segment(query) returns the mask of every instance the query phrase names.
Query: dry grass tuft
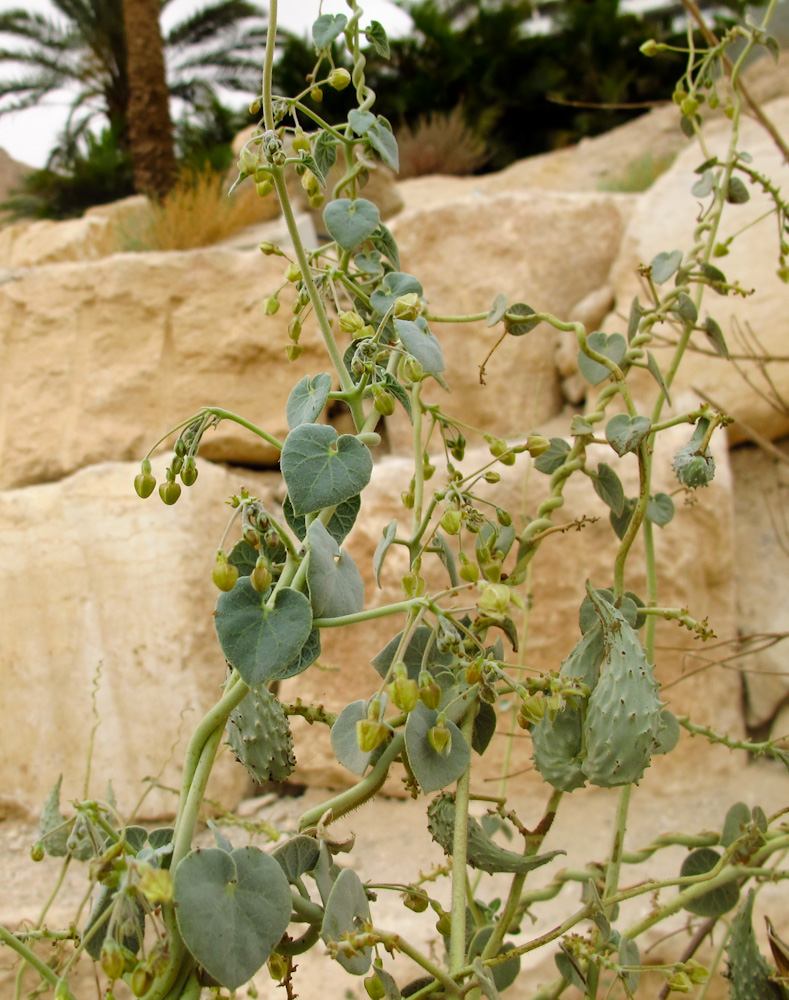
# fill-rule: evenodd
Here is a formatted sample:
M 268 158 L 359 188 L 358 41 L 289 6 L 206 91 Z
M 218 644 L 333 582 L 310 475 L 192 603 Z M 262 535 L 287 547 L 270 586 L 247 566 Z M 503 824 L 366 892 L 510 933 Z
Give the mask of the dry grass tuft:
M 434 112 L 427 116 L 421 116 L 414 127 L 405 126 L 397 131 L 400 165 L 399 179 L 435 174 L 454 175 L 466 175 L 472 173 L 486 162 L 490 155 L 483 140 L 464 121 L 462 105 L 449 112 Z
M 149 202 L 144 210 L 118 226 L 118 242 L 121 249 L 126 252 L 185 250 L 206 246 L 222 241 L 244 227 L 275 217 L 279 210 L 274 194 L 260 200 L 253 183 L 245 181 L 231 197 L 227 193 L 228 185 L 226 175 L 206 168 L 199 172 L 184 172 L 173 189 L 160 204 Z

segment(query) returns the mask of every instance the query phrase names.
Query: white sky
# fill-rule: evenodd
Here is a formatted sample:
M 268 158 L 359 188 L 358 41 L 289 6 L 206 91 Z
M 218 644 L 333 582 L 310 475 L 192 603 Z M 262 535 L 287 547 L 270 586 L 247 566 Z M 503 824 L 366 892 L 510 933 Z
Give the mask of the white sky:
M 43 166 L 55 142 L 55 137 L 65 123 L 69 102 L 67 94 L 60 97 L 52 95 L 39 107 L 15 114 L 0 117 L 0 146 L 14 159 L 32 166 Z M 363 0 L 364 17 L 362 23 L 377 19 L 391 36 L 404 35 L 410 30 L 411 21 L 408 15 L 388 0 Z M 280 25 L 292 31 L 306 33 L 318 13 L 319 0 L 280 0 L 278 7 Z M 205 0 L 173 0 L 162 19 L 165 29 L 205 4 Z M 21 7 L 48 15 L 56 13 L 47 0 L 0 0 L 0 11 Z M 323 0 L 322 13 L 347 13 L 348 8 L 344 0 Z M 236 97 L 236 103 L 241 107 L 242 101 Z M 260 6 L 267 6 L 264 0 Z

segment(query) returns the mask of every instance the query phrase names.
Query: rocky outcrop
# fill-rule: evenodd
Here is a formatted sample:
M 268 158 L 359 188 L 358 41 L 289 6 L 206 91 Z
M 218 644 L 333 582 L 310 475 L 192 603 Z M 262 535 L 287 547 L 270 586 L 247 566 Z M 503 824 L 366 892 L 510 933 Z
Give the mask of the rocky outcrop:
M 5 801 L 37 813 L 59 774 L 63 775 L 62 802 L 82 796 L 93 728 L 97 722 L 90 765 L 90 794 L 103 797 L 110 779 L 121 810 L 131 810 L 146 789 L 144 778 L 155 779 L 137 813 L 141 818 L 171 815 L 175 798 L 161 786 L 178 787 L 186 742 L 200 715 L 215 703 L 227 670 L 211 624 L 217 589 L 212 584 L 213 553 L 227 523 L 228 509 L 223 502 L 243 485 L 263 498 L 269 496 L 273 478 L 258 474 L 231 472 L 203 461 L 197 486 L 184 492 L 176 508 L 163 505 L 156 495 L 144 503 L 131 485 L 138 468 L 129 462 L 94 465 L 56 483 L 0 492 L 0 561 L 6 570 L 0 582 L 0 600 L 4 623 L 0 667 L 3 682 L 0 709 L 4 720 L 14 720 L 0 729 L 0 791 Z M 247 788 L 246 774 L 225 749 L 209 793 L 232 808 Z

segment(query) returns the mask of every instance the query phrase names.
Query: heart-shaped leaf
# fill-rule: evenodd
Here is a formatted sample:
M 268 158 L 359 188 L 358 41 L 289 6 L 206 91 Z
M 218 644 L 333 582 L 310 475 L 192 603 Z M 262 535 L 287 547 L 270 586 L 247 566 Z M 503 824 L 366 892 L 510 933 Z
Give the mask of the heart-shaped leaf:
M 561 438 L 551 438 L 549 448 L 535 459 L 534 465 L 537 470 L 550 475 L 564 463 L 571 447 L 569 443 Z
M 415 293 L 420 296 L 423 294 L 423 286 L 412 274 L 394 271 L 385 276 L 380 287 L 371 295 L 371 305 L 375 313 L 381 316 L 385 315 L 398 297 L 408 294 Z
M 345 936 L 361 930 L 363 925 L 370 922 L 370 912 L 368 899 L 359 876 L 350 868 L 344 868 L 336 878 L 327 902 L 321 932 L 322 939 L 327 943 L 331 941 L 338 942 Z M 359 951 L 349 952 L 342 951 L 337 953 L 336 960 L 348 972 L 353 975 L 364 975 L 370 967 L 372 958 L 372 948 L 368 946 Z
M 339 14 L 323 14 L 317 18 L 312 27 L 312 33 L 314 42 L 317 49 L 322 49 L 327 47 L 342 33 L 347 23 L 347 19 L 345 15 Z
M 304 423 L 313 423 L 321 413 L 326 402 L 331 388 L 331 376 L 326 373 L 321 373 L 312 377 L 305 375 L 294 387 L 289 396 L 286 406 L 286 412 L 289 428 L 292 429 Z
M 682 250 L 676 250 L 672 252 L 662 252 L 655 256 L 651 263 L 651 276 L 653 281 L 657 284 L 661 284 L 668 280 L 677 270 L 682 262 Z
M 305 835 L 297 834 L 273 850 L 270 855 L 281 867 L 288 881 L 294 883 L 306 873 L 312 871 L 319 859 L 319 843 L 315 838 Z
M 222 651 L 228 661 L 250 687 L 279 678 L 284 670 L 297 658 L 310 635 L 312 624 L 311 605 L 304 595 L 290 588 L 283 588 L 277 594 L 272 608 L 262 607 L 261 595 L 253 589 L 249 576 L 239 579 L 232 591 L 220 594 L 215 613 L 215 627 Z
M 619 365 L 624 358 L 627 348 L 627 344 L 624 337 L 617 333 L 609 335 L 600 330 L 589 335 L 587 342 L 591 349 Z M 611 375 L 609 368 L 587 356 L 583 351 L 578 351 L 578 365 L 580 373 L 591 385 L 596 386 Z
M 500 321 L 507 309 L 507 301 L 506 297 L 503 293 L 499 293 L 494 300 L 493 306 L 487 317 L 486 323 L 487 327 L 492 327 Z
M 415 321 L 395 320 L 395 326 L 399 337 L 406 348 L 421 364 L 425 372 L 431 374 L 444 371 L 446 367 L 440 345 L 437 339 L 427 327 L 425 321 Z
M 612 468 L 604 463 L 600 463 L 593 481 L 595 491 L 598 495 L 615 514 L 621 515 L 623 510 L 625 497 L 622 484 L 618 476 Z
M 365 31 L 365 35 L 367 39 L 381 58 L 388 60 L 390 56 L 390 49 L 386 31 L 379 21 L 373 20 Z
M 524 322 L 514 322 L 505 318 L 505 324 L 507 329 L 507 333 L 517 337 L 525 335 L 539 325 L 540 321 L 526 318 L 534 315 L 536 311 L 530 306 L 524 303 L 515 303 L 507 309 L 507 314 L 524 317 Z
M 609 421 L 606 427 L 606 438 L 619 456 L 635 451 L 641 442 L 649 432 L 651 424 L 648 418 L 641 416 L 632 417 L 627 414 L 618 414 Z
M 380 214 L 376 205 L 365 199 L 338 199 L 329 203 L 324 211 L 324 221 L 330 235 L 343 250 L 351 250 L 373 234 L 380 222 Z
M 264 964 L 288 927 L 291 911 L 290 889 L 286 877 L 278 862 L 257 848 L 249 846 L 229 852 L 218 849 L 196 849 L 186 856 L 177 867 L 174 878 L 174 893 L 178 926 L 187 947 L 199 964 L 222 985 L 233 990 L 247 982 Z
M 337 505 L 360 493 L 370 481 L 373 463 L 369 449 L 352 435 L 338 436 L 334 427 L 317 424 L 302 424 L 291 431 L 286 438 L 281 455 L 281 469 L 294 513 L 298 516 L 315 512 L 323 508 Z
M 675 509 L 673 501 L 670 496 L 661 492 L 649 498 L 646 512 L 646 516 L 655 524 L 660 527 L 666 526 L 672 519 L 674 515 Z
M 376 118 L 374 114 L 368 111 L 362 111 L 358 109 L 352 109 L 348 115 L 348 121 L 352 129 L 356 135 L 361 136 L 376 122 Z
M 397 142 L 394 136 L 389 122 L 382 116 L 378 116 L 375 124 L 368 129 L 366 133 L 367 140 L 380 157 L 382 161 L 396 173 L 399 172 L 399 154 Z
M 307 540 L 310 554 L 307 577 L 314 618 L 330 618 L 359 613 L 364 607 L 364 582 L 354 561 L 345 550 L 341 550 L 323 524 L 317 518 L 310 526 L 307 533 Z
M 326 176 L 336 161 L 337 155 L 337 143 L 328 131 L 321 131 L 318 135 L 314 147 L 314 157 L 320 171 Z
M 437 724 L 438 711 L 428 709 L 420 702 L 408 716 L 405 731 L 405 743 L 409 764 L 421 788 L 427 793 L 440 790 L 458 779 L 467 768 L 470 760 L 470 750 L 459 728 L 448 719 L 445 724 L 451 738 L 449 746 L 443 753 L 439 753 L 433 748 L 428 739 L 428 731 Z
M 357 518 L 361 505 L 361 498 L 357 495 L 339 504 L 326 527 L 329 533 L 339 546 L 349 534 Z M 307 531 L 305 515 L 296 516 L 287 493 L 283 502 L 283 509 L 287 523 L 302 542 L 306 536 Z
M 417 679 L 424 660 L 428 642 L 432 643 L 425 663 L 426 668 L 430 671 L 434 668 L 447 666 L 453 662 L 453 656 L 450 652 L 445 653 L 439 652 L 431 638 L 433 630 L 426 626 L 419 626 L 414 632 L 402 656 L 410 679 Z M 386 677 L 404 633 L 400 632 L 372 659 L 372 665 L 382 678 Z
M 310 633 L 306 641 L 296 657 L 284 668 L 277 675 L 276 680 L 285 680 L 298 675 L 314 663 L 321 654 L 320 629 L 315 628 Z
M 339 763 L 355 774 L 362 775 L 366 769 L 372 752 L 362 751 L 358 744 L 356 732 L 356 723 L 367 718 L 367 702 L 363 699 L 352 702 L 343 709 L 331 727 L 331 742 L 334 753 Z
M 739 900 L 740 890 L 736 882 L 729 882 L 696 897 L 685 904 L 684 909 L 699 916 L 706 917 L 721 916 L 734 908 Z M 701 848 L 690 853 L 683 862 L 680 873 L 680 877 L 700 875 L 713 869 L 722 856 L 712 848 Z
M 381 222 L 376 233 L 371 239 L 374 246 L 387 258 L 398 272 L 400 268 L 399 251 L 393 235 L 389 229 Z

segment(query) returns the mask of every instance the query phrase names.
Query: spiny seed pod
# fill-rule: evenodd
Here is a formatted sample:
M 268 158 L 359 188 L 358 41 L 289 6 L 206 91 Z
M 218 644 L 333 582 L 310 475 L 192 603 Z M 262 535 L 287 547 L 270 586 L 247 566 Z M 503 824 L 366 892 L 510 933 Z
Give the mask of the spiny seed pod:
M 614 787 L 640 781 L 659 744 L 658 736 L 662 727 L 661 710 L 663 706 L 658 694 L 659 686 L 636 631 L 631 627 L 621 612 L 610 605 L 588 584 L 587 589 L 603 628 L 604 656 L 600 678 L 589 699 L 584 726 L 586 757 L 582 765 L 583 771 L 590 783 L 603 787 Z
M 181 485 L 173 481 L 166 481 L 159 486 L 159 493 L 161 498 L 165 504 L 172 505 L 176 503 L 181 493 Z
M 537 769 L 545 781 L 558 790 L 569 791 L 584 786 L 585 779 L 580 760 L 583 744 L 582 714 L 580 706 L 565 703 L 565 707 L 556 712 L 552 718 L 547 713 L 532 727 L 533 757 Z M 582 637 L 561 665 L 559 676 L 578 681 L 593 689 L 597 683 L 600 665 L 604 655 L 602 627 L 597 621 Z M 546 702 L 544 709 L 548 709 L 548 699 L 540 699 Z
M 181 480 L 185 486 L 190 487 L 195 483 L 198 475 L 198 470 L 196 466 L 195 458 L 190 456 L 185 459 L 183 468 L 181 472 Z
M 715 471 L 715 462 L 709 450 L 705 448 L 703 453 L 698 450 L 708 430 L 710 422 L 707 418 L 700 418 L 690 441 L 678 451 L 674 459 L 673 466 L 678 479 L 682 484 L 690 488 L 695 488 L 708 485 L 714 477 Z
M 251 690 L 231 713 L 227 725 L 228 743 L 251 777 L 260 785 L 269 780 L 284 781 L 292 772 L 296 764 L 291 733 L 286 714 L 278 700 L 262 685 Z

